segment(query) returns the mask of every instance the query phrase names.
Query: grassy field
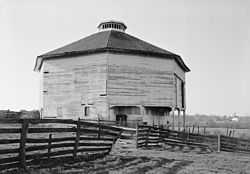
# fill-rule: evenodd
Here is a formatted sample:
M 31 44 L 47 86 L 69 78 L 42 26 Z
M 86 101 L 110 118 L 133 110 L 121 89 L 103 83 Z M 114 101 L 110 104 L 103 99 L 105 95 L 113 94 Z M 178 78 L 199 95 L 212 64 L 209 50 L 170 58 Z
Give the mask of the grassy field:
M 247 139 L 250 139 L 250 129 L 235 129 L 232 128 L 228 129 L 228 134 L 230 130 L 232 131 L 231 136 L 236 137 Z M 218 134 L 225 135 L 227 134 L 227 128 L 214 128 L 206 127 L 205 130 L 205 134 L 216 135 Z M 200 127 L 199 129 L 199 133 L 202 134 L 204 134 L 204 127 Z M 194 132 L 194 133 L 198 133 L 198 131 L 197 127 L 195 127 Z M 190 131 L 192 132 L 192 127 L 190 127 Z

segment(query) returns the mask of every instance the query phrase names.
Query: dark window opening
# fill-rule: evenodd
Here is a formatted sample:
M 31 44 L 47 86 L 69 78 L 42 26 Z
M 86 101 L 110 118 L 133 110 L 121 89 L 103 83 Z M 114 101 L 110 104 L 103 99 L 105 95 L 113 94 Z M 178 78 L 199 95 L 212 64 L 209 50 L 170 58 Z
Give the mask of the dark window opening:
M 86 116 L 90 116 L 89 115 L 90 110 L 89 112 L 90 108 L 91 107 L 86 106 L 85 108 L 84 106 L 84 114 L 85 118 Z

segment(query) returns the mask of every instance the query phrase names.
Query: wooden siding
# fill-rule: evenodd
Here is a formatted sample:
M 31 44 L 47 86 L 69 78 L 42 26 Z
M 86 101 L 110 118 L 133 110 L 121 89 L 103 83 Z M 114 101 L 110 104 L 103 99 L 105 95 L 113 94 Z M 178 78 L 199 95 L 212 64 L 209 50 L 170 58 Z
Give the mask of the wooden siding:
M 133 105 L 156 106 L 175 106 L 176 98 L 175 73 L 179 74 L 184 79 L 184 71 L 174 71 L 177 69 L 174 60 L 148 57 L 137 56 L 116 54 L 109 54 L 108 59 L 109 64 L 108 71 L 108 85 L 107 83 L 109 102 L 113 105 Z
M 115 120 L 115 115 L 113 109 L 107 110 L 112 106 L 140 106 L 177 107 L 181 108 L 182 104 L 181 97 L 181 82 L 185 80 L 185 73 L 174 60 L 168 59 L 128 55 L 104 53 L 90 55 L 46 60 L 43 64 L 41 74 L 41 99 L 44 117 L 59 117 L 69 118 L 96 119 L 98 114 L 100 119 L 108 119 Z M 150 122 L 165 122 L 166 118 L 143 113 L 141 116 L 132 114 L 131 118 L 150 120 Z M 90 107 L 90 116 L 85 117 L 83 111 L 85 106 Z
M 83 118 L 83 109 L 84 105 L 90 105 L 90 115 L 95 117 L 97 114 L 101 116 L 106 116 L 107 110 L 106 99 L 105 94 L 106 96 L 107 58 L 106 59 L 107 54 L 94 54 L 96 55 L 81 56 L 72 58 L 56 59 L 46 60 L 43 64 L 43 108 L 45 117 L 58 117 L 63 116 L 67 118 L 75 118 L 79 117 Z
M 183 108 L 182 103 L 184 98 L 183 97 L 182 85 L 183 81 L 177 76 L 176 77 L 176 106 L 179 108 Z

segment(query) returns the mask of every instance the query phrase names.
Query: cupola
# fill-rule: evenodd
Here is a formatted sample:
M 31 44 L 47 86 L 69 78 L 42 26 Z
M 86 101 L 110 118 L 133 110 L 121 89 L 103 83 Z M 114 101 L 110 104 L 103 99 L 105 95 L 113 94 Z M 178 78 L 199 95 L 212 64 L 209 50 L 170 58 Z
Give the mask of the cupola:
M 115 21 L 111 20 L 111 21 L 102 22 L 97 26 L 99 27 L 97 27 L 99 31 L 110 30 L 115 30 L 123 32 L 125 32 L 125 31 L 127 27 L 123 22 Z

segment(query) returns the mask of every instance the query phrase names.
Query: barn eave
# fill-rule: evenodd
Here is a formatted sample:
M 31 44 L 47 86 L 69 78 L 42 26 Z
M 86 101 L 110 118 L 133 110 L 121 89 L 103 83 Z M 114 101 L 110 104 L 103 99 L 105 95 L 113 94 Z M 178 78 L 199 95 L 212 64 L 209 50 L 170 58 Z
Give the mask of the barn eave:
M 148 51 L 147 52 L 139 50 L 120 49 L 118 48 L 109 48 L 105 47 L 107 48 L 101 48 L 84 51 L 74 51 L 61 53 L 57 54 L 43 55 L 37 57 L 34 69 L 34 71 L 40 71 L 44 60 L 53 59 L 64 58 L 72 56 L 86 55 L 91 54 L 107 52 L 121 54 L 140 55 L 152 57 L 157 57 L 161 58 L 174 59 L 182 69 L 186 72 L 190 72 L 190 70 L 186 65 L 180 56 L 175 54 L 165 54 L 156 52 L 152 52 Z

